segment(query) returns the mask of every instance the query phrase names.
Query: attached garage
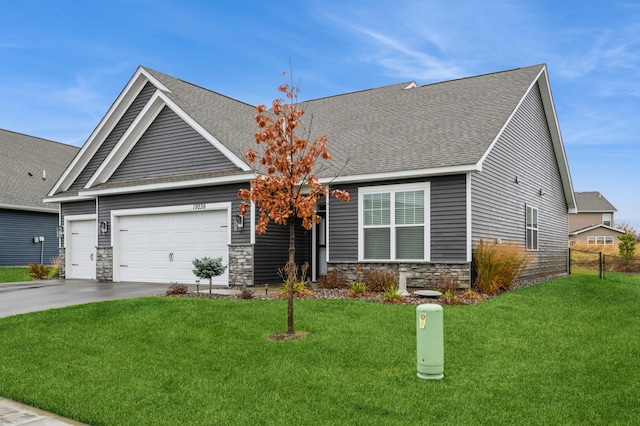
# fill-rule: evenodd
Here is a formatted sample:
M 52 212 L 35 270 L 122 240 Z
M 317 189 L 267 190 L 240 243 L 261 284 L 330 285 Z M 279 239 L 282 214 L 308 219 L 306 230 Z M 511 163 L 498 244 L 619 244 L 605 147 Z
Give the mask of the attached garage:
M 94 215 L 65 216 L 66 261 L 66 278 L 73 279 L 96 279 L 96 242 L 97 238 L 96 223 Z
M 160 282 L 194 284 L 198 278 L 194 275 L 192 260 L 206 256 L 214 258 L 221 257 L 224 265 L 228 265 L 228 245 L 231 239 L 230 226 L 230 204 L 223 205 L 209 204 L 156 208 L 112 211 L 112 232 L 114 260 L 113 281 Z M 228 285 L 228 270 L 221 276 L 215 277 L 213 283 L 219 285 Z

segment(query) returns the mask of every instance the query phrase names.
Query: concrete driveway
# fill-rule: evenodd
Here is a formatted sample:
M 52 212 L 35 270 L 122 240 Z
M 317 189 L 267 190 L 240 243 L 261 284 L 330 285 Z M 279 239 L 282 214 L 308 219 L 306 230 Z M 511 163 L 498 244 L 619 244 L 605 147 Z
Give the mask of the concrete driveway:
M 164 295 L 171 284 L 137 283 L 128 282 L 124 283 L 100 282 L 93 280 L 46 280 L 21 283 L 0 284 L 0 317 L 4 317 L 19 314 L 94 302 L 141 297 L 153 295 Z

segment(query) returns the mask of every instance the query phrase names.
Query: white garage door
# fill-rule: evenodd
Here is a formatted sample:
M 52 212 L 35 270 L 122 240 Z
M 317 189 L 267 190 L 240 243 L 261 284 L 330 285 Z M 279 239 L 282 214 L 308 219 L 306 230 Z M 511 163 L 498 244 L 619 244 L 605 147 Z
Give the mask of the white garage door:
M 96 252 L 96 220 L 74 220 L 68 222 L 67 228 L 66 255 L 67 259 L 66 264 L 66 278 L 85 279 L 95 279 L 96 275 L 96 264 L 95 260 Z
M 226 210 L 168 213 L 128 216 L 120 216 L 118 225 L 119 241 L 119 257 L 117 267 L 120 273 L 120 281 L 183 283 L 195 283 L 196 278 L 192 272 L 194 259 L 206 256 L 214 258 L 222 257 L 224 266 L 228 264 L 228 248 L 227 243 L 228 227 Z M 228 270 L 224 275 L 214 278 L 214 284 L 228 284 Z

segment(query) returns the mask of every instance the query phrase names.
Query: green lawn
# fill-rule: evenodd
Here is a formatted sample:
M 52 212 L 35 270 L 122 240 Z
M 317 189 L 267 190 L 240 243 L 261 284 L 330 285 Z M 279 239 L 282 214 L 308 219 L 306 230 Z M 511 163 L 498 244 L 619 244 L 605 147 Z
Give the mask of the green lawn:
M 640 285 L 603 281 L 584 276 L 575 276 L 513 291 L 474 306 L 445 306 L 445 379 L 433 382 L 416 379 L 415 307 L 342 300 L 296 300 L 297 329 L 310 333 L 302 340 L 271 342 L 265 336 L 286 329 L 286 301 L 153 298 L 99 303 L 0 319 L 0 394 L 94 425 L 329 424 L 432 424 L 623 425 L 636 424 L 640 414 L 640 315 Z
M 0 284 L 4 283 L 17 282 L 31 281 L 32 280 L 28 272 L 28 267 L 0 267 Z

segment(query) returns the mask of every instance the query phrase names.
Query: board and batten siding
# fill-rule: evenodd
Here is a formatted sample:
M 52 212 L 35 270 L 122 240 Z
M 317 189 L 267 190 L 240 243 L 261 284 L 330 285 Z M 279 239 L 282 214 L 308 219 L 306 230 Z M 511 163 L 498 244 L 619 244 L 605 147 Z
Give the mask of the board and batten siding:
M 56 234 L 56 228 L 58 224 L 58 216 L 57 212 L 48 213 L 7 209 L 0 209 L 0 266 L 25 266 L 31 263 L 40 263 L 42 249 L 42 260 L 43 264 L 49 264 L 52 259 L 58 256 L 58 240 Z M 34 237 L 44 236 L 43 244 L 33 242 Z
M 232 202 L 232 215 L 238 215 L 241 200 L 236 193 L 244 186 L 240 184 L 227 185 L 212 186 L 150 192 L 105 196 L 100 197 L 98 201 L 99 210 L 98 215 L 98 222 L 105 221 L 111 222 L 111 210 L 120 210 L 172 206 L 218 203 Z M 231 232 L 232 244 L 250 243 L 250 227 L 246 226 L 241 230 Z M 98 237 L 98 246 L 111 246 L 111 226 L 108 232 Z
M 328 197 L 329 231 L 329 262 L 358 262 L 358 187 L 405 184 L 430 181 L 430 206 L 431 232 L 430 236 L 431 262 L 466 262 L 467 255 L 466 250 L 466 175 L 450 175 L 416 179 L 400 180 L 342 185 L 337 185 L 333 188 L 349 191 L 350 197 L 350 202 L 342 202 Z
M 566 273 L 566 251 L 568 243 L 568 211 L 558 165 L 545 115 L 539 88 L 537 83 L 527 95 L 483 163 L 482 172 L 471 175 L 472 211 L 472 242 L 474 247 L 482 240 L 494 243 L 498 238 L 503 242 L 516 242 L 524 247 L 526 240 L 526 206 L 538 208 L 539 236 L 539 252 L 531 251 L 532 261 L 525 275 L 536 276 Z
M 112 182 L 131 180 L 191 173 L 236 169 L 235 165 L 166 105 L 153 122 L 138 141 L 108 181 Z
M 147 83 L 110 133 L 71 186 L 69 190 L 77 190 L 83 188 L 114 147 L 142 110 L 153 94 L 156 89 L 152 83 Z

